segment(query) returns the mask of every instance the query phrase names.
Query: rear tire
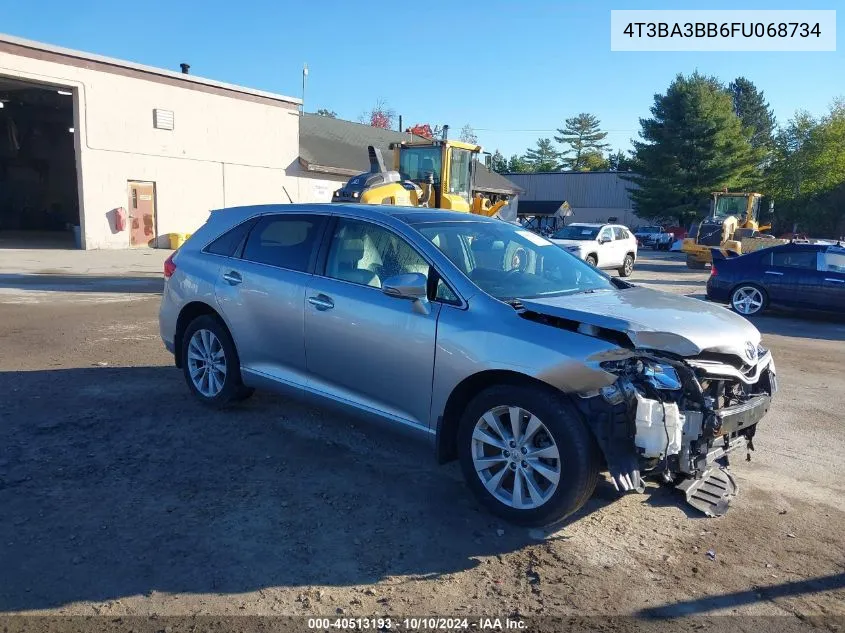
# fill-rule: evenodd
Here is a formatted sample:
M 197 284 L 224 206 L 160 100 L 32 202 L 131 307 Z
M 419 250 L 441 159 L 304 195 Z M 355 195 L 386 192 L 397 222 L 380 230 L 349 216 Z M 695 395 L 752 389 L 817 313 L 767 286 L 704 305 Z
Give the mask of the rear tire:
M 754 316 L 758 315 L 764 311 L 767 305 L 768 301 L 765 290 L 754 284 L 740 284 L 731 292 L 730 303 L 732 309 L 739 314 L 746 317 Z
M 462 470 L 468 485 L 481 502 L 493 513 L 512 523 L 525 526 L 542 526 L 559 521 L 577 511 L 592 495 L 599 477 L 601 455 L 592 436 L 575 409 L 562 394 L 540 387 L 529 386 L 499 385 L 484 390 L 469 403 L 460 422 L 458 432 L 458 452 Z M 517 420 L 518 435 L 513 433 L 512 414 Z
M 198 317 L 189 324 L 182 339 L 182 366 L 183 374 L 191 392 L 203 405 L 218 409 L 223 409 L 252 395 L 254 390 L 243 385 L 240 369 L 240 363 L 236 348 L 227 328 L 217 317 L 206 314 Z
M 633 273 L 634 263 L 634 256 L 628 253 L 623 261 L 623 264 L 618 270 L 620 276 L 625 277 L 629 277 Z

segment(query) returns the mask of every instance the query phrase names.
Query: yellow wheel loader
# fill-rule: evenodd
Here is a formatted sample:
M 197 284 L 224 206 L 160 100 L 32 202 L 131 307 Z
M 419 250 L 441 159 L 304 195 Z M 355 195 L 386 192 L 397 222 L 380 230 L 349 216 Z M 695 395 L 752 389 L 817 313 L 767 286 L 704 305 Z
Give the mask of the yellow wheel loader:
M 710 213 L 699 224 L 697 230 L 683 241 L 682 250 L 686 255 L 687 266 L 692 269 L 704 269 L 708 263 L 712 263 L 712 248 L 718 248 L 728 257 L 740 255 L 745 251 L 757 250 L 761 246 L 774 245 L 778 243 L 769 236 L 760 235 L 762 231 L 771 230 L 771 224 L 761 226 L 758 222 L 762 194 L 751 192 L 713 192 Z M 773 210 L 773 204 L 769 204 L 769 215 Z
M 483 150 L 480 146 L 452 140 L 422 140 L 390 144 L 394 154 L 392 169 L 387 170 L 381 150 L 372 146 L 368 147 L 370 171 L 351 178 L 343 187 L 334 192 L 331 202 L 350 202 L 368 204 L 381 204 L 450 210 L 500 218 L 507 221 L 516 221 L 516 206 L 503 199 L 495 203 L 479 194 L 474 194 L 475 169 L 477 164 L 475 157 Z

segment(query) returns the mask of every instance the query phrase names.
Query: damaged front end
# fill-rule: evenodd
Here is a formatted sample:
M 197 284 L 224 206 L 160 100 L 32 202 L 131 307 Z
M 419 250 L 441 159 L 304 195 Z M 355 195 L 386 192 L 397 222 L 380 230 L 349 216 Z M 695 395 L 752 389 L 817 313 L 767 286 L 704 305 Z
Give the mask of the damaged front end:
M 746 449 L 749 461 L 757 424 L 767 412 L 777 387 L 774 362 L 769 350 L 749 344 L 746 360 L 734 355 L 703 352 L 693 357 L 683 357 L 662 352 L 631 350 L 629 357 L 601 362 L 601 369 L 618 377 L 615 382 L 597 391 L 582 393 L 575 399 L 603 450 L 614 485 L 620 490 L 644 491 L 643 477 L 657 476 L 684 492 L 689 503 L 709 516 L 722 516 L 738 488 L 727 468 L 729 454 Z

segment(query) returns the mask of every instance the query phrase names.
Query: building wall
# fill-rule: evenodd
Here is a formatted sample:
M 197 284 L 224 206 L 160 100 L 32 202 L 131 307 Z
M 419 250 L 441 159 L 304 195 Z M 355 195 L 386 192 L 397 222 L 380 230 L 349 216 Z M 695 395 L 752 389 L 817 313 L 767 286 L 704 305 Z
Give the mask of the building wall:
M 649 224 L 634 213 L 630 190 L 637 186 L 626 180 L 618 172 L 555 172 L 553 173 L 517 173 L 505 175 L 525 192 L 519 196 L 521 201 L 568 202 L 573 211 L 573 215 L 567 218 L 565 222 L 606 222 L 609 217 L 618 217 L 618 223 L 633 227 Z
M 156 182 L 157 235 L 163 236 L 171 232 L 192 232 L 205 221 L 211 209 L 235 205 L 286 201 L 282 187 L 299 196 L 299 179 L 288 172 L 299 163 L 298 113 L 295 104 L 267 99 L 248 100 L 227 94 L 215 94 L 93 68 L 88 68 L 20 55 L 0 50 L 0 75 L 72 88 L 75 107 L 75 137 L 80 185 L 80 202 L 84 248 L 128 248 L 129 231 L 113 232 L 108 213 L 116 208 L 128 206 L 128 181 L 135 180 Z M 153 128 L 153 110 L 157 108 L 174 111 L 174 130 L 162 130 Z
M 296 174 L 298 176 L 299 198 L 294 200 L 294 202 L 307 203 L 326 203 L 331 202 L 333 192 L 349 181 L 350 176 L 345 176 L 326 174 L 316 174 L 313 172 L 308 172 L 300 167 Z

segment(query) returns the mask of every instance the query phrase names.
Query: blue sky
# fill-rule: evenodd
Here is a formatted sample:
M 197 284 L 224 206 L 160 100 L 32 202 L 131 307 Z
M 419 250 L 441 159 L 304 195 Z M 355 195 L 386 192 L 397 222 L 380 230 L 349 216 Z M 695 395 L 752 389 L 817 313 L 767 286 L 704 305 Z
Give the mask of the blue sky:
M 642 53 L 610 51 L 610 9 L 670 9 L 682 6 L 677 2 L 540 1 L 469 0 L 462 2 L 431 0 L 414 8 L 403 3 L 356 3 L 336 1 L 208 0 L 148 0 L 130 11 L 109 0 L 32 0 L 0 3 L 0 30 L 9 34 L 178 71 L 179 62 L 189 62 L 195 75 L 300 97 L 303 62 L 310 66 L 305 109 L 328 108 L 353 121 L 381 99 L 403 117 L 405 126 L 418 122 L 448 123 L 455 133 L 467 122 L 478 130 L 479 141 L 490 151 L 498 148 L 505 154 L 521 153 L 539 137 L 551 137 L 566 118 L 583 111 L 598 115 L 613 147 L 627 148 L 639 129 L 639 117 L 647 116 L 655 93 L 663 92 L 677 72 L 714 74 L 727 82 L 743 74 L 764 91 L 780 122 L 786 122 L 799 107 L 821 115 L 836 96 L 845 95 L 845 46 L 840 39 L 837 52 L 799 53 Z M 684 8 L 801 9 L 836 9 L 840 1 L 792 0 L 703 1 L 682 3 Z M 837 30 L 843 34 L 844 9 L 837 14 Z

